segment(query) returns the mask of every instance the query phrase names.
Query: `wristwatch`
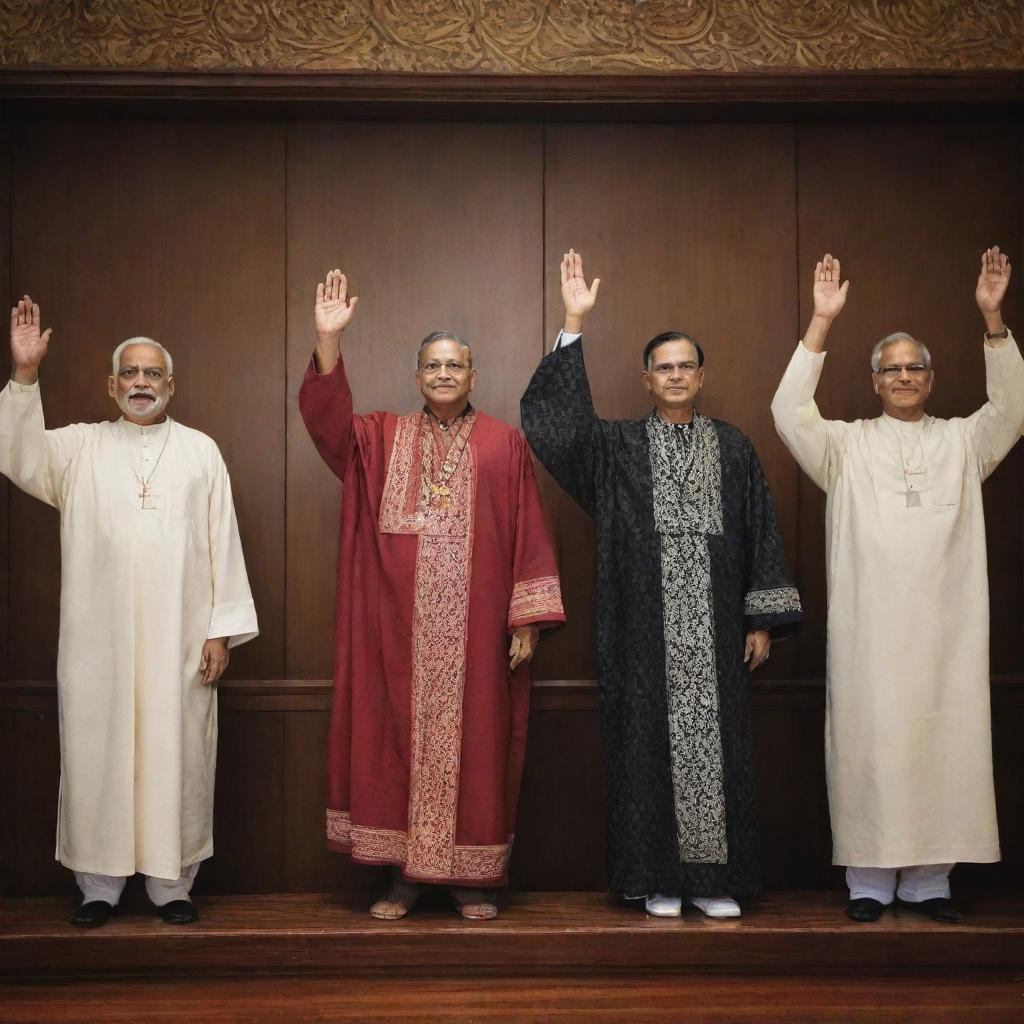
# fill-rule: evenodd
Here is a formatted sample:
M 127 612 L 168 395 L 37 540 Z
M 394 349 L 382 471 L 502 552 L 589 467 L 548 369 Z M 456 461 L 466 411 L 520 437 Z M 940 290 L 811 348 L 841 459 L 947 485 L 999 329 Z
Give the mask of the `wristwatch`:
M 986 341 L 1001 339 L 1006 339 L 1009 335 L 1009 331 L 1008 327 L 1004 325 L 1004 326 L 1000 331 L 991 333 L 985 332 L 984 336 Z

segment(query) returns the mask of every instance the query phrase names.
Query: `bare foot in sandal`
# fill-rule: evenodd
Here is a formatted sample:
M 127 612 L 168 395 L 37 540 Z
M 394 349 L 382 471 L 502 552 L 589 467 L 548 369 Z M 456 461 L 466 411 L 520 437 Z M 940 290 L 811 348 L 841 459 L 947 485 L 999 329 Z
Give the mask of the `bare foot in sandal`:
M 482 891 L 453 887 L 449 891 L 455 907 L 463 918 L 473 920 L 492 920 L 498 916 L 498 909 L 492 898 Z
M 384 920 L 397 920 L 406 916 L 415 906 L 424 889 L 422 885 L 404 881 L 400 875 L 395 876 L 388 892 L 370 906 L 369 911 L 371 916 Z

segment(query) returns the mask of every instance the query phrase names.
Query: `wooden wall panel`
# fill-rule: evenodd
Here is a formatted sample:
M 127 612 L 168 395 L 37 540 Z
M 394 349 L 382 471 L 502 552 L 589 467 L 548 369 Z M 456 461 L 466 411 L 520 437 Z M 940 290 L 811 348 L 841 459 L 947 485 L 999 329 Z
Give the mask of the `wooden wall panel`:
M 0 303 L 0 310 L 6 311 L 12 303 L 10 283 L 10 126 L 6 118 L 0 118 L 0 283 L 7 298 Z M 0 680 L 8 678 L 9 649 L 8 636 L 9 568 L 9 514 L 10 486 L 6 478 L 0 475 Z M 11 363 L 9 346 L 5 340 L 0 348 L 0 382 L 7 382 Z
M 796 471 L 772 426 L 769 406 L 775 383 L 784 369 L 789 340 L 795 336 L 794 135 L 788 126 L 730 126 L 574 125 L 545 128 L 545 342 L 549 347 L 563 320 L 557 263 L 570 245 L 583 253 L 586 277 L 599 276 L 603 281 L 597 305 L 586 323 L 588 370 L 598 414 L 607 417 L 641 417 L 652 405 L 640 382 L 642 348 L 648 339 L 667 329 L 685 330 L 699 339 L 707 357 L 702 411 L 735 423 L 754 440 L 773 492 L 791 564 L 796 565 Z M 559 642 L 565 657 L 544 656 L 544 669 L 554 677 L 575 678 L 580 651 L 592 643 L 593 625 L 580 614 L 576 577 L 570 590 L 571 621 Z M 557 507 L 557 517 L 572 524 L 559 532 L 563 565 L 571 575 L 593 544 L 584 518 L 566 498 Z M 791 675 L 795 645 L 786 645 L 770 662 L 770 674 Z
M 283 667 L 284 503 L 284 263 L 283 128 L 272 124 L 38 123 L 18 126 L 19 144 L 13 155 L 13 279 L 15 290 L 28 291 L 41 305 L 45 325 L 55 327 L 50 352 L 42 370 L 44 406 L 49 424 L 116 417 L 117 411 L 105 391 L 111 350 L 123 338 L 141 334 L 157 337 L 173 352 L 178 389 L 170 411 L 184 423 L 208 432 L 220 446 L 232 474 L 238 516 L 260 618 L 261 638 L 235 653 L 231 672 L 251 676 L 280 676 Z M 22 640 L 12 647 L 10 673 L 14 678 L 52 678 L 55 670 L 59 578 L 57 515 L 19 493 L 12 504 L 11 544 L 12 582 L 11 631 Z
M 599 719 L 595 709 L 535 711 L 531 716 L 516 830 L 516 839 L 510 866 L 510 886 L 524 890 L 570 890 L 599 891 L 606 888 L 604 793 Z
M 5 780 L 5 785 L 13 783 L 13 816 L 5 821 L 5 829 L 12 833 L 16 859 L 11 873 L 17 894 L 26 896 L 72 894 L 77 892 L 72 876 L 54 858 L 59 784 L 59 749 L 58 716 L 55 710 L 16 712 L 13 716 L 14 723 L 13 748 L 17 775 Z
M 286 799 L 283 789 L 284 737 L 283 712 L 274 711 L 221 709 L 219 713 L 219 735 L 215 800 L 214 855 L 200 870 L 196 892 L 244 893 L 281 891 L 283 879 L 282 829 Z
M 349 857 L 328 850 L 325 837 L 326 759 L 329 715 L 327 711 L 297 711 L 285 715 L 284 754 L 284 791 L 287 795 L 283 819 L 283 891 L 296 892 L 356 891 L 382 891 L 387 881 L 386 869 L 354 864 Z
M 312 447 L 297 408 L 297 392 L 314 344 L 312 313 L 316 283 L 330 267 L 342 267 L 360 301 L 356 317 L 344 336 L 344 350 L 358 413 L 382 408 L 406 412 L 423 404 L 413 378 L 418 341 L 433 329 L 450 328 L 472 344 L 479 377 L 472 401 L 483 411 L 518 424 L 518 401 L 535 363 L 541 331 L 542 164 L 540 127 L 529 125 L 379 125 L 330 123 L 293 125 L 289 130 L 288 217 L 288 622 L 287 675 L 301 677 L 331 676 L 339 486 Z
M 799 132 L 799 273 L 801 332 L 812 310 L 812 270 L 823 252 L 841 256 L 843 273 L 851 280 L 849 303 L 829 334 L 829 353 L 818 399 L 824 416 L 848 419 L 878 415 L 879 405 L 871 387 L 868 361 L 872 344 L 889 333 L 904 329 L 928 344 L 936 367 L 934 394 L 928 410 L 936 416 L 968 415 L 985 401 L 982 321 L 973 299 L 980 254 L 987 245 L 1000 244 L 1016 257 L 1020 206 L 1018 141 L 1011 125 L 803 125 Z M 1019 672 L 1022 663 L 1020 613 L 1024 565 L 1020 521 L 1022 454 L 1018 447 L 985 488 L 986 514 L 991 548 L 992 664 L 994 673 Z M 822 500 L 805 481 L 808 518 L 800 526 L 806 572 L 817 580 L 810 609 L 816 624 L 817 647 L 802 668 L 811 675 L 822 673 L 824 632 Z M 1012 326 L 1022 305 L 1020 278 L 1012 282 L 1004 314 Z

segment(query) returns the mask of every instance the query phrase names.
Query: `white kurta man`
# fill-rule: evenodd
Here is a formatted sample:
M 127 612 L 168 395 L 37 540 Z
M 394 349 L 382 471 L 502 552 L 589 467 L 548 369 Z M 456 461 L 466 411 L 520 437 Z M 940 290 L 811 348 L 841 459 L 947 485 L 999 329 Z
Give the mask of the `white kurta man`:
M 835 863 L 847 866 L 848 916 L 857 921 L 875 921 L 892 901 L 946 923 L 963 919 L 950 900 L 949 872 L 957 861 L 994 862 L 1000 858 L 993 785 L 989 685 L 989 599 L 981 485 L 1010 450 L 1024 429 L 1024 361 L 999 312 L 1012 268 L 996 246 L 983 253 L 975 296 L 986 325 L 984 352 L 988 401 L 970 416 L 943 420 L 924 413 L 936 377 L 927 347 L 906 333 L 889 334 L 871 353 L 871 382 L 883 410 L 878 418 L 848 422 L 823 419 L 814 400 L 828 329 L 845 304 L 849 282 L 841 283 L 839 260 L 827 255 L 814 268 L 814 314 L 777 391 L 772 407 L 777 430 L 805 473 L 826 492 L 826 558 L 828 593 L 826 758 Z
M 212 854 L 212 822 L 217 729 L 215 684 L 227 665 L 229 648 L 257 636 L 257 619 L 244 564 L 227 471 L 215 443 L 205 435 L 171 420 L 165 412 L 175 388 L 171 355 L 152 339 L 132 338 L 115 349 L 108 389 L 123 414 L 117 421 L 45 429 L 37 374 L 52 333 L 40 331 L 40 308 L 26 295 L 11 312 L 12 379 L 0 393 L 0 470 L 22 490 L 60 510 L 62 564 L 60 627 L 57 673 L 61 731 L 61 775 L 56 858 L 73 871 L 83 896 L 71 922 L 87 928 L 105 924 L 117 904 L 128 875 L 144 873 L 148 895 L 167 923 L 187 923 L 198 918 L 189 895 L 200 862 Z

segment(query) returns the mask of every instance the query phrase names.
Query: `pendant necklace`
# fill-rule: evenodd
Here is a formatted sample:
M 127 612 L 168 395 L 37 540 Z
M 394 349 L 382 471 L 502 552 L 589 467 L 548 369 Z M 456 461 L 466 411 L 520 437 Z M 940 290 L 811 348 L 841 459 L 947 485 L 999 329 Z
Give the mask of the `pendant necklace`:
M 436 508 L 447 508 L 450 503 L 451 490 L 448 484 L 459 464 L 466 447 L 475 417 L 471 411 L 459 417 L 460 422 L 445 452 L 438 451 L 439 442 L 433 430 L 431 417 L 425 413 L 426 420 L 421 453 L 423 474 L 429 496 L 429 506 Z M 443 458 L 439 471 L 435 476 L 433 472 L 434 456 L 436 450 Z
M 146 501 L 151 495 L 150 483 L 156 473 L 168 442 L 173 424 L 173 420 L 168 417 L 168 425 L 160 452 L 152 469 L 148 475 L 141 474 L 135 470 L 135 458 L 131 448 L 131 439 L 125 439 L 129 447 L 129 453 L 132 471 L 139 485 L 140 510 L 155 510 L 153 506 L 147 506 Z M 128 422 L 122 419 L 122 423 Z

